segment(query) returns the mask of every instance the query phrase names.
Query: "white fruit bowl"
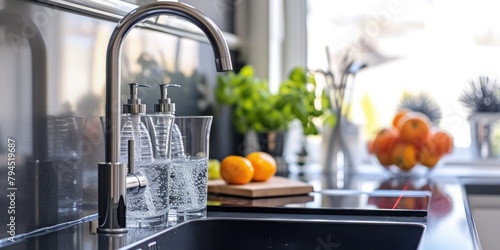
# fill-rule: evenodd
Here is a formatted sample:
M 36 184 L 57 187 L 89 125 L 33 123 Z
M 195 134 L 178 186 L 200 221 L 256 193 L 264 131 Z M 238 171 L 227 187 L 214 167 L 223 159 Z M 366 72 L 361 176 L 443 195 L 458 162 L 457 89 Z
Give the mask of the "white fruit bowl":
M 372 155 L 370 158 L 372 162 L 372 165 L 385 169 L 386 171 L 392 175 L 400 176 L 405 177 L 412 177 L 414 176 L 423 177 L 427 176 L 434 170 L 441 167 L 446 161 L 446 156 L 444 156 L 432 167 L 428 167 L 418 163 L 412 168 L 408 170 L 403 169 L 393 164 L 388 166 L 385 166 L 381 164 L 375 155 Z

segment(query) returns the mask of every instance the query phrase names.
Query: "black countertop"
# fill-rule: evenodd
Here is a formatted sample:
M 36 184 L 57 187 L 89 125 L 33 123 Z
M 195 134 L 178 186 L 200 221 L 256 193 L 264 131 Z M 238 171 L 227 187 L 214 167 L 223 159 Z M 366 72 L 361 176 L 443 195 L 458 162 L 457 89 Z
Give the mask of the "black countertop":
M 358 169 L 358 173 L 343 176 L 333 175 L 325 175 L 313 170 L 302 174 L 295 170 L 287 177 L 304 181 L 313 185 L 315 192 L 305 196 L 277 197 L 262 199 L 249 199 L 226 196 L 209 196 L 208 217 L 217 217 L 224 213 L 216 211 L 222 208 L 230 209 L 238 216 L 273 216 L 280 217 L 280 214 L 291 209 L 312 214 L 328 214 L 332 218 L 338 217 L 353 220 L 366 219 L 366 215 L 389 221 L 407 221 L 425 224 L 425 230 L 419 248 L 423 250 L 440 249 L 478 249 L 475 233 L 470 223 L 470 214 L 467 209 L 466 196 L 463 184 L 488 181 L 488 183 L 500 184 L 500 173 L 498 165 L 474 166 L 458 165 L 456 166 L 445 166 L 434 171 L 427 178 L 396 178 L 379 169 L 370 167 Z M 32 237 L 17 240 L 16 244 L 4 245 L 5 249 L 49 249 L 97 249 L 100 243 L 107 243 L 108 239 L 91 233 L 92 224 L 88 221 L 96 218 L 91 216 L 86 219 L 72 225 L 60 226 L 58 230 L 51 230 L 42 231 Z M 173 226 L 168 226 L 150 229 L 132 229 L 122 240 L 122 245 L 128 245 L 152 236 Z M 261 213 L 264 208 L 273 210 Z M 299 218 L 307 215 L 295 215 Z
M 368 164 L 358 168 L 354 174 L 344 175 L 328 175 L 322 174 L 317 166 L 310 166 L 306 171 L 300 172 L 297 167 L 291 166 L 292 172 L 288 177 L 306 182 L 313 185 L 315 191 L 307 196 L 277 197 L 254 199 L 213 195 L 209 195 L 209 203 L 213 205 L 210 210 L 218 211 L 215 206 L 229 207 L 231 211 L 246 211 L 261 210 L 266 207 L 286 209 L 315 209 L 327 214 L 347 215 L 387 215 L 386 219 L 398 221 L 402 217 L 418 217 L 423 216 L 426 227 L 419 249 L 425 250 L 438 249 L 479 249 L 478 243 L 467 206 L 467 200 L 464 185 L 470 183 L 480 183 L 485 182 L 500 185 L 500 164 L 488 164 L 472 166 L 465 164 L 443 166 L 434 170 L 425 176 L 404 177 L 392 175 L 386 171 Z

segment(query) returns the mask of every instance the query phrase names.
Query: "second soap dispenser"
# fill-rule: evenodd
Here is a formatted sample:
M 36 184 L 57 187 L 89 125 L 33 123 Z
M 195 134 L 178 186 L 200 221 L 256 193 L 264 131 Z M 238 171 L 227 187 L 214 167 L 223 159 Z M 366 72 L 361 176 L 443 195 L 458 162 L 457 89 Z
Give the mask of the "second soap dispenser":
M 130 99 L 123 106 L 122 124 L 124 124 L 121 133 L 121 162 L 128 163 L 128 140 L 134 140 L 134 161 L 139 162 L 151 162 L 153 159 L 153 155 L 151 139 L 149 133 L 141 119 L 146 112 L 146 105 L 141 103 L 141 99 L 138 98 L 138 92 L 137 94 L 138 87 L 145 87 L 150 88 L 149 85 L 134 83 L 130 83 Z
M 160 89 L 161 97 L 155 105 L 155 113 L 158 117 L 155 124 L 156 138 L 155 157 L 158 159 L 165 159 L 176 158 L 183 154 L 184 150 L 182 140 L 179 129 L 174 123 L 175 111 L 175 105 L 168 96 L 167 88 L 176 87 L 180 87 L 180 85 L 172 84 L 160 84 Z

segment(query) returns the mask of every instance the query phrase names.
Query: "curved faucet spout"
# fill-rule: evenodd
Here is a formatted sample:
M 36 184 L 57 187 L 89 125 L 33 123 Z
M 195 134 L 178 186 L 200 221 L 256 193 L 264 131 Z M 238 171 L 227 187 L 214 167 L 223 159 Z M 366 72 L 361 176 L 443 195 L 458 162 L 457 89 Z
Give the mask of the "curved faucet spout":
M 106 131 L 106 142 L 112 142 L 106 145 L 106 151 L 105 158 L 106 162 L 119 162 L 119 135 L 120 129 L 119 125 L 120 109 L 120 105 L 116 103 L 120 101 L 120 72 L 121 70 L 120 59 L 122 43 L 129 31 L 138 23 L 148 18 L 160 15 L 174 15 L 182 17 L 199 27 L 205 34 L 209 40 L 214 52 L 216 67 L 217 71 L 225 71 L 232 70 L 232 65 L 228 46 L 222 33 L 218 27 L 207 17 L 202 13 L 194 8 L 186 4 L 175 2 L 157 2 L 142 6 L 134 10 L 127 15 L 119 22 L 111 36 L 107 49 L 106 74 L 106 114 L 107 122 L 112 122 L 106 127 L 112 131 Z M 110 145 L 117 145 L 111 149 Z
M 99 211 L 99 231 L 107 233 L 121 233 L 126 231 L 125 220 L 125 206 L 124 202 L 126 194 L 125 182 L 127 169 L 125 165 L 119 163 L 120 155 L 120 102 L 121 62 L 120 58 L 122 43 L 128 33 L 138 23 L 148 18 L 160 15 L 173 15 L 181 17 L 191 22 L 201 29 L 207 37 L 213 49 L 217 71 L 225 71 L 232 70 L 232 66 L 229 49 L 221 31 L 211 20 L 198 10 L 186 4 L 175 2 L 157 2 L 141 6 L 126 15 L 117 25 L 111 36 L 107 49 L 106 62 L 106 93 L 105 122 L 104 130 L 105 134 L 105 163 L 99 164 L 99 189 L 98 193 Z

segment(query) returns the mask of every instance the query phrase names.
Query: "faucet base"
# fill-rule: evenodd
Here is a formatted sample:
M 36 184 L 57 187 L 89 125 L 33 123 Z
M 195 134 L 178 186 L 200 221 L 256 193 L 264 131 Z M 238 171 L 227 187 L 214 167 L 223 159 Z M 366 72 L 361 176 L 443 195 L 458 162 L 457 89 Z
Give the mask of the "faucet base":
M 124 234 L 128 233 L 128 229 L 126 228 L 115 229 L 97 228 L 97 233 L 101 235 L 117 235 Z
M 111 163 L 107 162 L 105 163 L 99 163 L 98 168 L 98 186 L 99 190 L 98 195 L 98 201 L 100 205 L 98 211 L 98 220 L 99 227 L 97 231 L 99 233 L 107 233 L 111 234 L 116 233 L 127 233 L 126 222 L 126 184 L 127 168 L 125 164 L 117 163 Z
M 98 249 L 101 250 L 113 250 L 122 248 L 126 246 L 127 242 L 127 235 L 125 234 L 118 234 L 115 233 L 111 234 L 100 234 L 98 237 Z

